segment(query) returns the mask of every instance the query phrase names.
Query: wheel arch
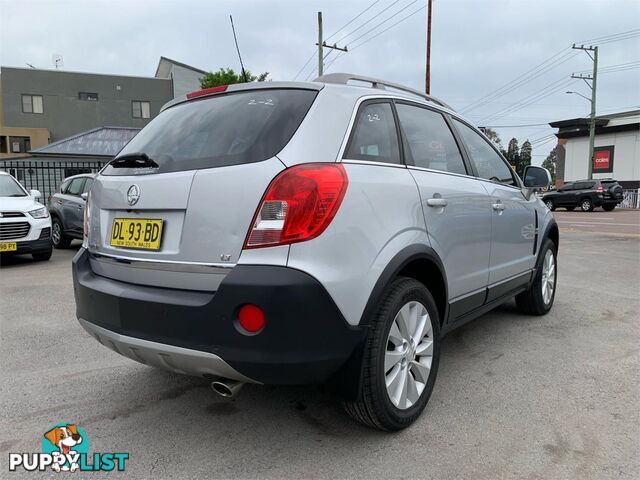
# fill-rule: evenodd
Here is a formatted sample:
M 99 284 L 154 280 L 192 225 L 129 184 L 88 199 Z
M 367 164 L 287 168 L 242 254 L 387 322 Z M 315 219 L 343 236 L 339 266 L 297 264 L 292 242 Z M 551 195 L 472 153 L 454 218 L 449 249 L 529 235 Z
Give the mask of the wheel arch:
M 559 229 L 556 221 L 552 218 L 547 224 L 545 228 L 544 233 L 541 239 L 548 238 L 555 244 L 557 250 L 559 247 Z

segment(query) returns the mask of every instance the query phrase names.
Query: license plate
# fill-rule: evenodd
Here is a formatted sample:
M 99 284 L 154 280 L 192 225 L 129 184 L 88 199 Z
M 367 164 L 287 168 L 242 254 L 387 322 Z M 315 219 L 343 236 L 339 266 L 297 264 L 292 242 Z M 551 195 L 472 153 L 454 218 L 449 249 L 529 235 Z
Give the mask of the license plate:
M 15 251 L 17 250 L 17 246 L 16 242 L 0 242 L 0 252 L 6 252 Z
M 152 250 L 159 250 L 162 236 L 163 220 L 159 219 L 116 218 L 113 221 L 110 240 L 110 245 L 116 247 Z

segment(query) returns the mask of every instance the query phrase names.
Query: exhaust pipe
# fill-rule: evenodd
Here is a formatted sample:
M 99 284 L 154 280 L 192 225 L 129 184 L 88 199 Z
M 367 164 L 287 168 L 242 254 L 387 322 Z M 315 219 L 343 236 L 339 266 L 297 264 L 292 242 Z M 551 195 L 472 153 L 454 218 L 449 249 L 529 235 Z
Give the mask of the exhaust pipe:
M 219 379 L 212 382 L 211 387 L 216 393 L 223 397 L 230 398 L 236 396 L 242 387 L 243 387 L 244 383 L 228 379 Z

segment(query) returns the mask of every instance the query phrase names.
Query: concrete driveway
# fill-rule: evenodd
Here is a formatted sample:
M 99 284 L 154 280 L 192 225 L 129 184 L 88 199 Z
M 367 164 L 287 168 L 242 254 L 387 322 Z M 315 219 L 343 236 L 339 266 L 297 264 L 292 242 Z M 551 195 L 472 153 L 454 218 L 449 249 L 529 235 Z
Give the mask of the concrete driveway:
M 215 395 L 205 381 L 162 372 L 128 360 L 99 345 L 75 322 L 70 262 L 76 250 L 56 251 L 50 262 L 36 263 L 27 258 L 6 262 L 0 271 L 1 367 L 0 469 L 2 478 L 38 476 L 32 473 L 8 473 L 8 452 L 39 452 L 43 434 L 52 423 L 75 422 L 86 431 L 92 452 L 130 452 L 123 478 L 302 478 L 567 479 L 640 478 L 640 289 L 640 236 L 575 232 L 562 226 L 557 297 L 552 313 L 544 317 L 527 317 L 516 312 L 513 301 L 458 330 L 444 340 L 440 371 L 433 396 L 423 416 L 413 427 L 393 435 L 365 429 L 348 418 L 332 396 L 316 388 L 283 388 L 246 386 L 237 398 L 229 401 Z

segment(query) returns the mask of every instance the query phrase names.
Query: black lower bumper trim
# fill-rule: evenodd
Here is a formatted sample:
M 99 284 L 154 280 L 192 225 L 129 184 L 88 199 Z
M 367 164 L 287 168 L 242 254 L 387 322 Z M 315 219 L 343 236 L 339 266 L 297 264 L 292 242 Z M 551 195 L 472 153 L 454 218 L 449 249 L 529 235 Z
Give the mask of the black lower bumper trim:
M 52 242 L 50 238 L 45 238 L 29 241 L 16 241 L 17 250 L 13 251 L 3 252 L 2 255 L 21 254 L 46 253 L 52 249 Z M 15 240 L 6 240 L 6 242 L 11 242 Z
M 78 317 L 114 332 L 156 342 L 214 353 L 242 374 L 265 384 L 308 384 L 323 383 L 339 370 L 364 339 L 363 329 L 350 326 L 322 285 L 306 273 L 291 268 L 272 266 L 236 265 L 215 293 L 186 291 L 135 285 L 98 276 L 91 271 L 87 250 L 81 249 L 73 260 L 74 288 Z M 235 318 L 238 308 L 245 303 L 255 304 L 265 312 L 266 327 L 258 335 L 244 335 L 235 327 Z

